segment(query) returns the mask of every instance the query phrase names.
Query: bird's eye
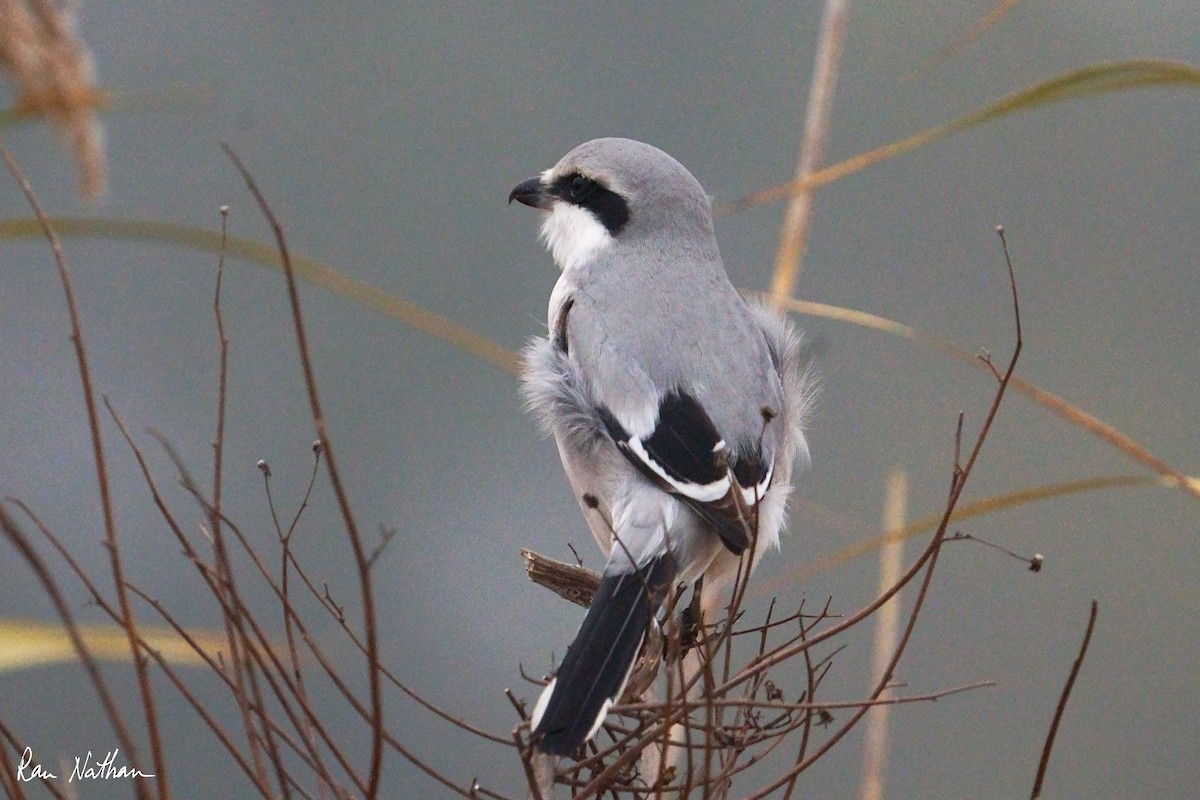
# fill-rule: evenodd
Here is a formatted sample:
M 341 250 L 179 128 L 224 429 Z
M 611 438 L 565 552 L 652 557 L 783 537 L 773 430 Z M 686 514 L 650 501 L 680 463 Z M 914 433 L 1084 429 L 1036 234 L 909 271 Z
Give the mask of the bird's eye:
M 577 202 L 593 192 L 597 185 L 595 181 L 581 175 L 575 175 L 572 179 L 570 185 L 570 198 L 573 202 Z

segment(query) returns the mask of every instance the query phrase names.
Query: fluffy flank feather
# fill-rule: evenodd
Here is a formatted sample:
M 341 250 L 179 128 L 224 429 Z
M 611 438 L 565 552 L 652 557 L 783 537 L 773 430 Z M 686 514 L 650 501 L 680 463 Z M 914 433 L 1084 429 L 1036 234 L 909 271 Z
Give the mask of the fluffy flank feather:
M 750 312 L 764 334 L 772 360 L 780 374 L 784 390 L 784 422 L 790 434 L 785 440 L 792 442 L 806 466 L 810 463 L 810 453 L 804 431 L 809 425 L 809 418 L 820 391 L 820 381 L 815 367 L 805 353 L 806 343 L 804 337 L 790 319 L 772 310 L 765 301 L 747 300 Z M 789 461 L 793 455 L 789 453 L 785 456 Z
M 599 415 L 589 399 L 590 394 L 586 380 L 573 362 L 547 339 L 538 337 L 530 340 L 522 352 L 523 365 L 521 383 L 526 406 L 535 416 L 542 430 L 548 434 L 556 434 L 578 449 L 588 451 L 596 447 L 605 435 Z

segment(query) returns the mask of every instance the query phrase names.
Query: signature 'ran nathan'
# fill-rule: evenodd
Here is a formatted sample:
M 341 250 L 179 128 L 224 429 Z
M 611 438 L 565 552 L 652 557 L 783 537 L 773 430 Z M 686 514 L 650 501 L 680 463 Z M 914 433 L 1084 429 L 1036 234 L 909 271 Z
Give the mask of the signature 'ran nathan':
M 83 757 L 75 756 L 73 768 L 66 779 L 69 784 L 78 781 L 148 778 L 154 778 L 155 774 L 143 772 L 133 767 L 118 764 L 119 748 L 107 752 L 102 759 L 96 760 L 90 749 Z M 26 782 L 45 779 L 58 779 L 59 776 L 33 760 L 32 747 L 26 747 L 17 765 L 16 776 L 19 781 Z

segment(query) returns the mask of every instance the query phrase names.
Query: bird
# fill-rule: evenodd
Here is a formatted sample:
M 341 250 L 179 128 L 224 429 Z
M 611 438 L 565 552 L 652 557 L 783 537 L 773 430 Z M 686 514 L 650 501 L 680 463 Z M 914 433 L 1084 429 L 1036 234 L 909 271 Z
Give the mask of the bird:
M 607 559 L 596 594 L 575 638 L 535 704 L 529 720 L 535 749 L 546 756 L 569 757 L 596 734 L 613 705 L 619 702 L 643 640 L 673 592 L 702 578 L 701 613 L 712 613 L 746 557 L 751 569 L 765 552 L 778 547 L 796 460 L 807 463 L 806 418 L 816 385 L 803 358 L 801 336 L 791 323 L 759 301 L 748 300 L 730 283 L 715 238 L 711 200 L 695 177 L 675 158 L 649 144 L 625 138 L 597 138 L 573 148 L 552 167 L 514 187 L 508 199 L 542 211 L 541 237 L 561 272 L 549 300 L 547 335 L 533 338 L 522 352 L 522 387 L 527 407 L 555 441 L 566 476 L 592 533 Z

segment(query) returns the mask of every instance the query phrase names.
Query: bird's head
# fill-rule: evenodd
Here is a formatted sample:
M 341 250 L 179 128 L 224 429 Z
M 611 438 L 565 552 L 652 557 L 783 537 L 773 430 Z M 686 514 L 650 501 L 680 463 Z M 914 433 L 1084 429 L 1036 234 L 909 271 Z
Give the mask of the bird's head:
M 711 229 L 710 203 L 700 184 L 678 161 L 662 151 L 638 141 L 619 138 L 600 138 L 583 143 L 566 154 L 555 166 L 515 186 L 508 198 L 546 212 L 541 234 L 560 269 L 580 269 L 618 241 L 675 228 L 693 221 Z

